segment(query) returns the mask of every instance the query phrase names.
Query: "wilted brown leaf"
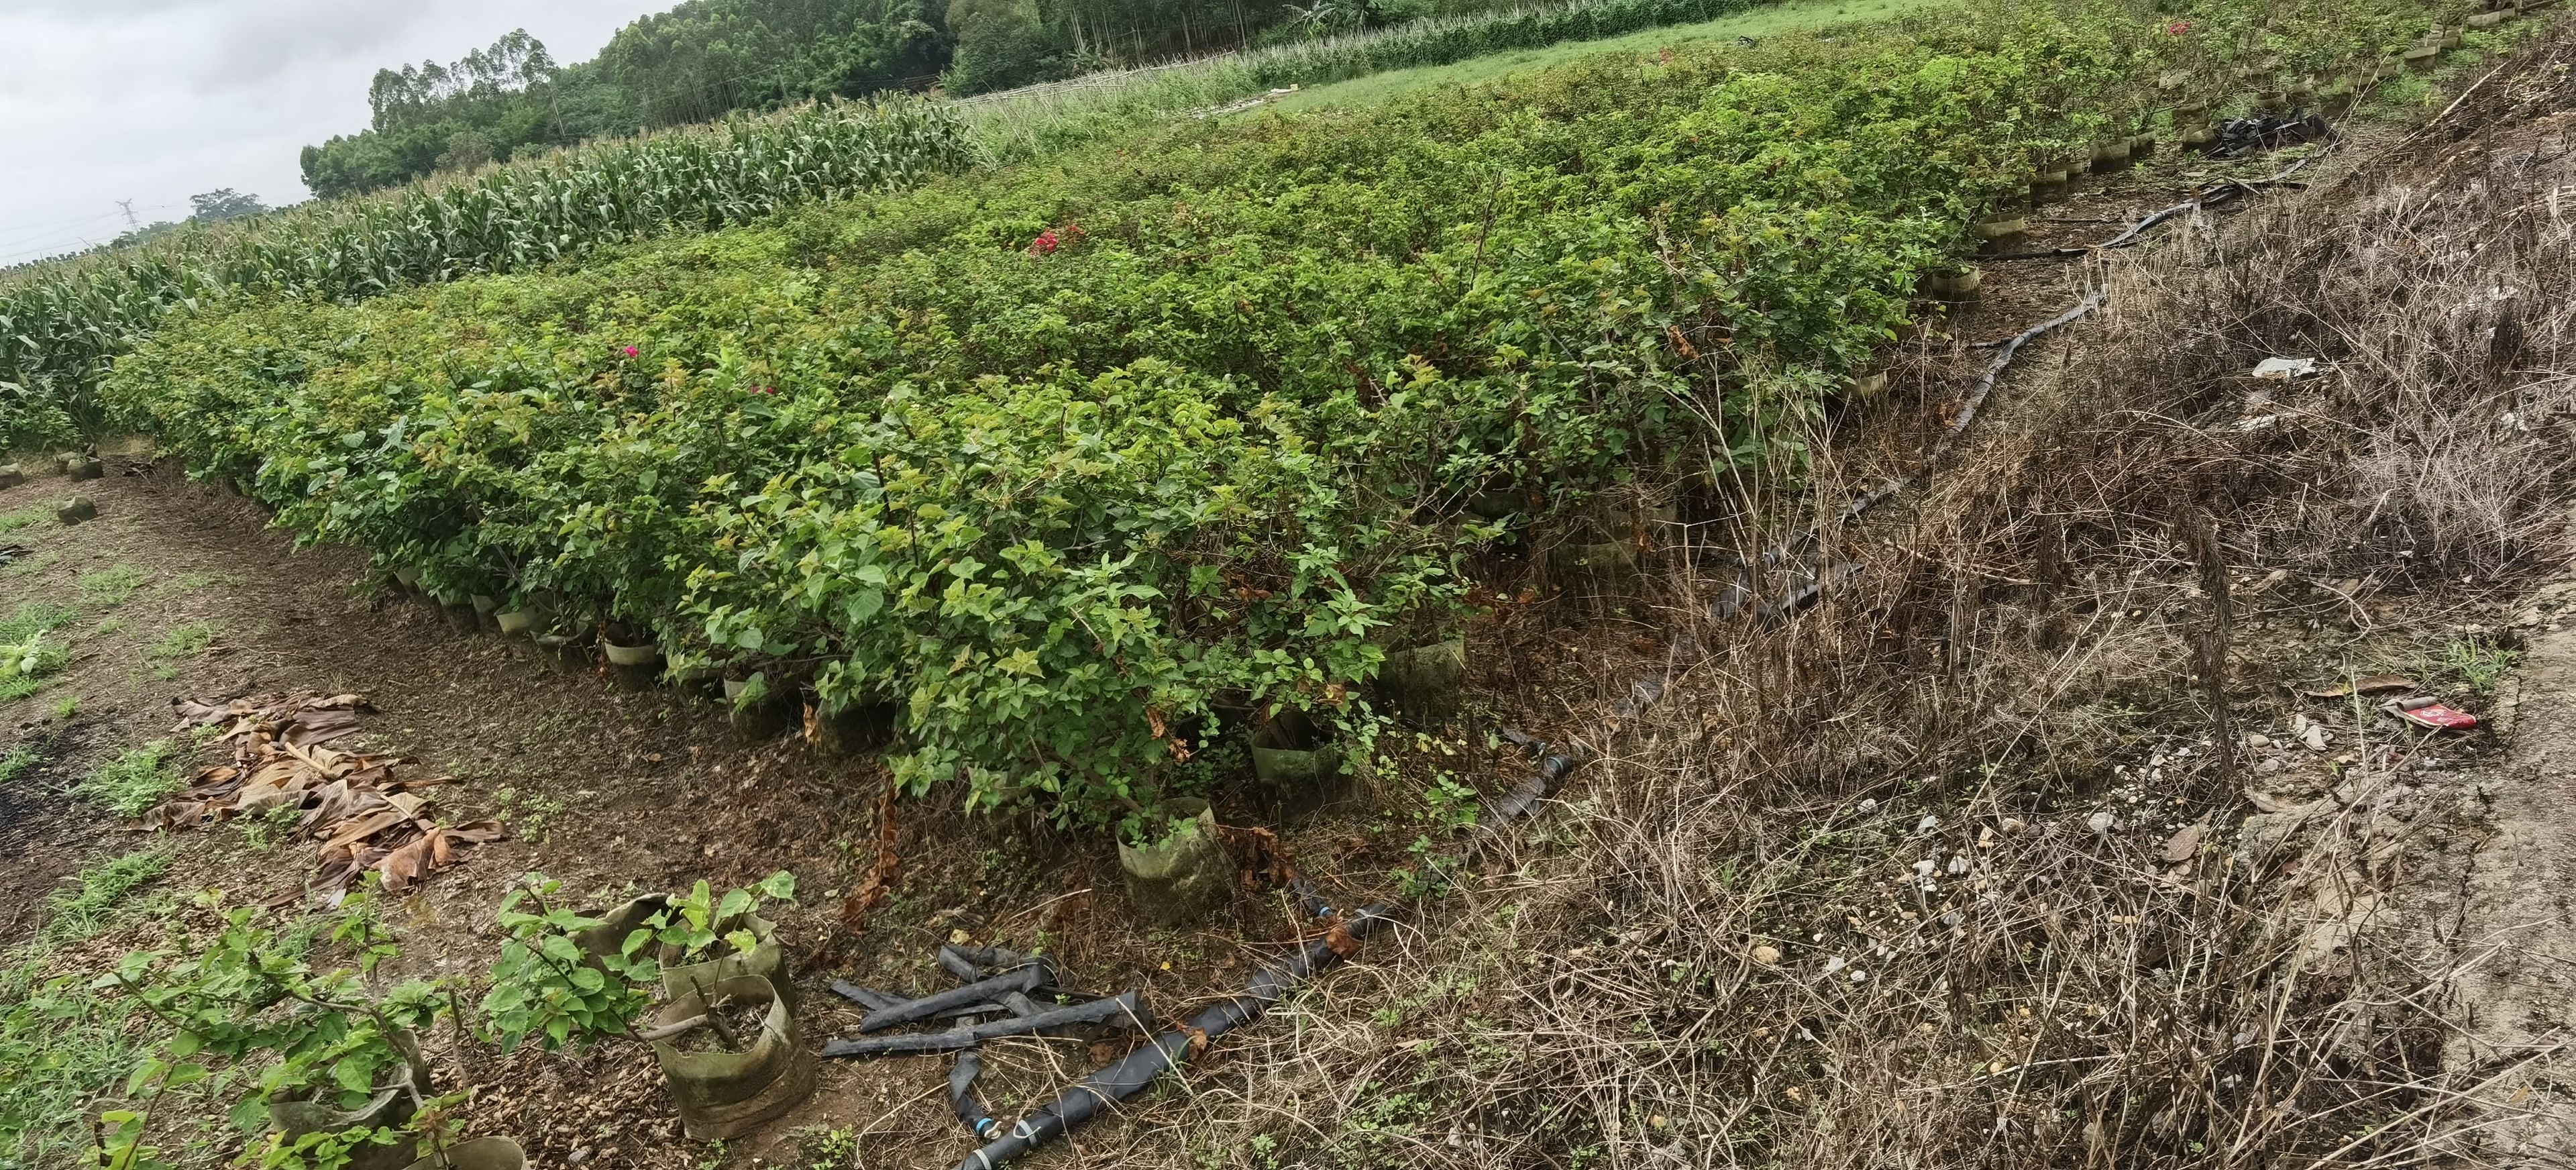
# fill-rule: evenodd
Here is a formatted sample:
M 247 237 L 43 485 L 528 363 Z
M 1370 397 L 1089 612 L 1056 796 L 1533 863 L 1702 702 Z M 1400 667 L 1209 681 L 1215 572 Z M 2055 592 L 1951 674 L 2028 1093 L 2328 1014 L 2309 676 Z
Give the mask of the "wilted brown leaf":
M 355 694 L 322 696 L 305 693 L 209 704 L 175 699 L 181 728 L 230 724 L 222 739 L 232 745 L 233 762 L 200 772 L 194 785 L 145 815 L 140 825 L 148 829 L 178 829 L 278 807 L 299 810 L 294 835 L 317 843 L 318 882 L 325 888 L 344 891 L 371 868 L 382 875 L 387 889 L 408 890 L 438 870 L 461 860 L 462 848 L 504 837 L 499 822 L 481 821 L 454 828 L 432 822 L 428 797 L 412 790 L 447 783 L 447 778 L 397 780 L 398 757 L 342 751 L 325 745 L 357 731 L 368 702 Z

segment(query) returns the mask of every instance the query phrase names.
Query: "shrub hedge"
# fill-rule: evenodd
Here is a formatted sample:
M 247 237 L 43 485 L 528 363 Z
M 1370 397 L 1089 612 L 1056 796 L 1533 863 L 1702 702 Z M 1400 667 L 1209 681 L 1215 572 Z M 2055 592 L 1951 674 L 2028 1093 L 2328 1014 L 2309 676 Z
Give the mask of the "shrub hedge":
M 895 771 L 917 791 L 957 778 L 979 807 L 1035 801 L 1065 821 L 1101 823 L 1147 811 L 1183 779 L 1183 761 L 1244 719 L 1287 708 L 1344 718 L 1390 644 L 1431 636 L 1456 612 L 1462 556 L 1495 534 L 1465 503 L 1498 488 L 1567 502 L 1616 483 L 1794 463 L 1764 438 L 1818 405 L 1904 323 L 1918 278 L 1946 259 L 1970 214 L 2019 185 L 2030 162 L 2135 122 L 2188 37 L 2168 13 L 2009 3 L 1876 30 L 1644 61 L 1622 56 L 1375 108 L 1164 128 L 1055 160 L 624 252 L 611 262 L 422 288 L 355 306 L 237 295 L 186 314 L 116 368 L 109 397 L 203 473 L 237 478 L 302 534 L 371 547 L 447 594 L 505 592 L 652 633 L 679 658 L 808 682 L 826 705 L 895 704 L 905 734 Z

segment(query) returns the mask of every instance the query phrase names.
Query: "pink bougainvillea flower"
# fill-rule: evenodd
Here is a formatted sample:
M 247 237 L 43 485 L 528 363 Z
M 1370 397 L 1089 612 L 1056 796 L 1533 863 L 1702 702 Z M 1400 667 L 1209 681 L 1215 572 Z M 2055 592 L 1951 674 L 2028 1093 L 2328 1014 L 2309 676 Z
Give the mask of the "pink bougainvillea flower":
M 622 351 L 623 356 L 630 358 L 640 355 L 638 347 L 630 345 L 625 347 Z
M 1059 248 L 1059 238 L 1053 228 L 1042 231 L 1031 244 L 1031 252 L 1035 255 L 1044 255 L 1053 254 Z
M 776 388 L 772 386 L 762 385 L 754 388 L 756 393 L 768 395 L 774 395 L 776 392 Z
M 2192 26 L 2192 22 L 2188 20 L 2178 20 L 2168 25 L 2166 30 L 2168 34 L 2178 36 L 2189 32 Z

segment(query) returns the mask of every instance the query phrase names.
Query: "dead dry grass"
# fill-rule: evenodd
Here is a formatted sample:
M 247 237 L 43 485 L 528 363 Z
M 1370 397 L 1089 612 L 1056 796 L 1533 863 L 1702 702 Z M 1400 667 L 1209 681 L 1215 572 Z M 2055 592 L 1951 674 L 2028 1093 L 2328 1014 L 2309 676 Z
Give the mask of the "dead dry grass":
M 2531 46 L 2431 126 L 2346 153 L 2307 194 L 2173 232 L 2156 250 L 2103 268 L 2110 309 L 2017 370 L 1983 431 L 1906 503 L 1828 541 L 1806 571 L 1856 564 L 1851 584 L 1782 626 L 1703 618 L 1710 574 L 1676 570 L 1663 614 L 1692 637 L 1662 706 L 1591 745 L 1602 753 L 1551 812 L 1483 854 L 1471 879 L 1318 995 L 1225 1047 L 1155 1119 L 1087 1139 L 1086 1159 L 1229 1166 L 2374 1167 L 2480 1160 L 2471 1095 L 2513 1067 L 2442 1068 L 2447 950 L 2415 924 L 2373 916 L 2410 855 L 2470 816 L 2429 782 L 2397 783 L 2406 756 L 2358 711 L 2332 793 L 2255 823 L 2190 672 L 2214 612 L 2186 530 L 2209 516 L 2247 636 L 2344 642 L 2380 623 L 2441 617 L 2550 569 L 2576 451 L 2576 257 L 2570 257 L 2570 40 Z M 2240 641 L 2229 670 L 2229 703 L 2259 716 L 2283 663 Z M 1711 524 L 1696 543 L 1701 564 L 1764 547 L 1789 527 Z M 2245 376 L 2266 355 L 2318 357 L 2325 374 L 2275 386 Z

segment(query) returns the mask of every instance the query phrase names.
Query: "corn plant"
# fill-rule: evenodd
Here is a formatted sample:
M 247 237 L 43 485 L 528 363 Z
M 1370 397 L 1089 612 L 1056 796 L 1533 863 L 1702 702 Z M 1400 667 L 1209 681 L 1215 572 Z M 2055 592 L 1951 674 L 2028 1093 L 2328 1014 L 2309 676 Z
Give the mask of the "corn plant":
M 420 185 L 392 195 L 307 205 L 242 227 L 189 230 L 168 241 L 32 271 L 0 285 L 0 445 L 66 443 L 103 421 L 93 393 L 116 357 L 131 350 L 170 311 L 233 289 L 310 300 L 353 301 L 416 285 L 526 269 L 675 231 L 700 232 L 751 221 L 788 206 L 903 190 L 970 161 L 962 122 L 944 107 L 919 101 L 809 107 L 781 117 L 735 120 L 709 131 L 659 136 L 493 169 L 443 185 Z

